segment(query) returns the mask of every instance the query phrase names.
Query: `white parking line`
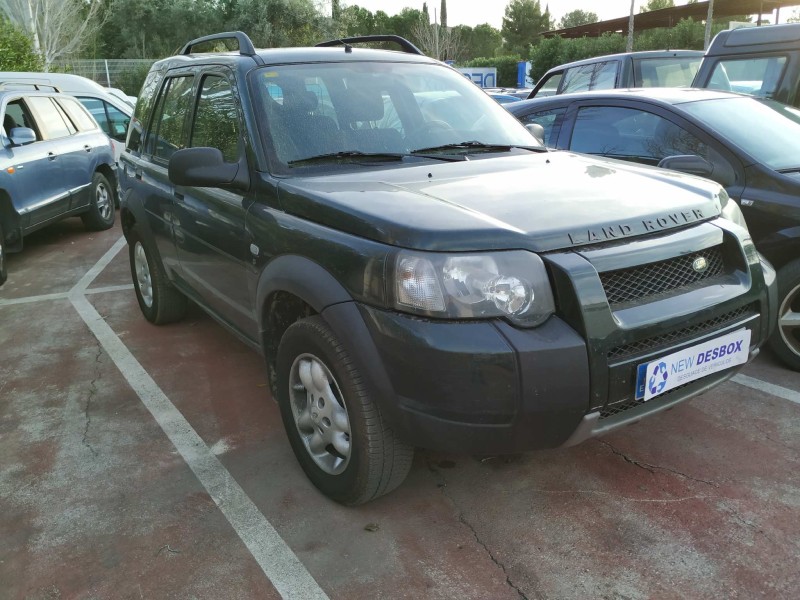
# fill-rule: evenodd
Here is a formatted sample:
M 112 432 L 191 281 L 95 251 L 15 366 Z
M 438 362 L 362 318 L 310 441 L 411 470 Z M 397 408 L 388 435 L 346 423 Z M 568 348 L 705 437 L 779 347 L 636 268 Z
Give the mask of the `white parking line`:
M 326 595 L 278 533 L 179 411 L 172 403 L 111 328 L 89 302 L 84 295 L 92 281 L 110 262 L 125 244 L 122 237 L 69 293 L 71 303 L 130 385 L 224 515 L 260 566 L 267 577 L 283 598 L 303 600 L 310 599 L 327 599 Z
M 787 388 L 770 383 L 742 374 L 739 374 L 730 379 L 735 383 L 747 387 L 784 399 L 800 405 L 800 393 Z

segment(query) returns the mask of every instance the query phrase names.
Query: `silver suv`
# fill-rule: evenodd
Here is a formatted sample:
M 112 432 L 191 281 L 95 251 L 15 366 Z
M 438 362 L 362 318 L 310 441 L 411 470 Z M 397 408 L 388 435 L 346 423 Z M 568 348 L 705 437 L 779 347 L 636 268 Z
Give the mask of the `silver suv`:
M 115 219 L 114 205 L 117 186 L 116 165 L 110 140 L 101 130 L 97 123 L 77 99 L 67 95 L 43 92 L 0 91 L 0 117 L 3 125 L 0 131 L 0 252 L 0 285 L 7 279 L 6 252 L 21 251 L 24 236 L 51 223 L 69 216 L 79 215 L 89 230 L 103 230 L 112 227 Z

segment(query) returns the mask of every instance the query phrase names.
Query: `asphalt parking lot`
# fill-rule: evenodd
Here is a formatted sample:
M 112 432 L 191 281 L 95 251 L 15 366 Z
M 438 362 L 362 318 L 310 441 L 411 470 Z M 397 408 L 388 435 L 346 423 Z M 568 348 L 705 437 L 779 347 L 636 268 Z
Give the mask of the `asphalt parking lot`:
M 75 217 L 26 237 L 24 253 L 9 256 L 9 280 L 0 290 L 0 592 L 2 598 L 644 598 L 796 598 L 800 576 L 800 374 L 782 368 L 766 350 L 734 380 L 657 417 L 574 448 L 503 457 L 449 456 L 419 450 L 410 477 L 397 491 L 365 506 L 346 509 L 326 499 L 308 482 L 295 461 L 267 388 L 263 360 L 195 307 L 183 323 L 152 327 L 140 314 L 129 277 L 127 249 L 119 227 L 90 235 Z

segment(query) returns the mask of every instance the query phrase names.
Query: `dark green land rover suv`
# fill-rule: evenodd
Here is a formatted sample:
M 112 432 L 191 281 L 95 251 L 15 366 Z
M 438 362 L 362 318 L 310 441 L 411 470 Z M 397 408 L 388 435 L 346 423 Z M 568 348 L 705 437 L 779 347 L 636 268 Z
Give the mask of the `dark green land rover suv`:
M 775 311 L 774 270 L 756 251 L 737 206 L 716 183 L 663 170 L 545 150 L 517 120 L 455 70 L 423 55 L 401 38 L 402 52 L 353 47 L 358 40 L 339 40 L 313 48 L 255 50 L 246 35 L 237 32 L 198 39 L 153 67 L 142 89 L 121 160 L 121 214 L 139 306 L 149 321 L 159 324 L 180 319 L 190 298 L 265 357 L 271 386 L 297 459 L 313 483 L 333 500 L 356 505 L 392 490 L 407 476 L 415 446 L 461 453 L 505 453 L 575 444 L 675 405 L 727 379 L 755 355 L 772 328 Z M 238 50 L 203 53 L 202 48 L 238 40 Z

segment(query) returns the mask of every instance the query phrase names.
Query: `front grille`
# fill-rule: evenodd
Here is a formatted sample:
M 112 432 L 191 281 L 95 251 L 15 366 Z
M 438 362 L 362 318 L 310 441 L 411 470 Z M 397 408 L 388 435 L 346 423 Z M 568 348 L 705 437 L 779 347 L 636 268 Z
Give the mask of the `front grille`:
M 719 275 L 724 272 L 725 267 L 721 246 L 715 246 L 698 252 L 640 266 L 601 273 L 600 276 L 609 304 L 616 305 L 664 293 Z M 700 258 L 704 258 L 707 263 L 706 269 L 698 273 L 693 267 L 693 263 Z
M 645 405 L 644 401 L 627 398 L 616 403 L 607 405 L 601 409 L 600 419 L 602 420 L 632 409 Z M 679 391 L 695 382 L 689 382 L 676 387 L 652 399 L 648 402 L 655 402 L 662 401 Z
M 618 346 L 610 350 L 607 354 L 609 361 L 616 360 L 644 353 L 682 340 L 691 338 L 710 330 L 733 322 L 754 311 L 751 306 L 745 306 L 712 319 L 684 328 L 634 342 L 626 345 Z

